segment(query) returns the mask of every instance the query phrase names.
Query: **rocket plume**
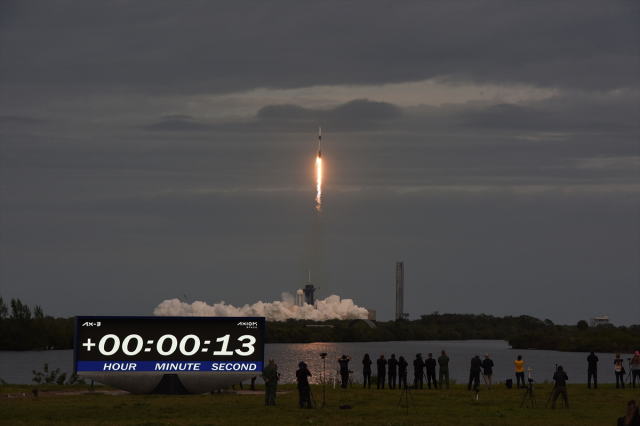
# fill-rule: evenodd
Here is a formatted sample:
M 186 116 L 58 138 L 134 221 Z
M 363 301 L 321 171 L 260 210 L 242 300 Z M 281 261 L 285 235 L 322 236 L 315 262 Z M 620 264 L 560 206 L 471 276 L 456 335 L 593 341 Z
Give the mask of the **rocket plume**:
M 323 300 L 317 300 L 314 306 L 304 303 L 302 307 L 297 306 L 293 296 L 285 292 L 282 296 L 282 301 L 275 301 L 271 303 L 264 303 L 260 301 L 252 305 L 247 304 L 241 307 L 235 307 L 222 301 L 211 306 L 204 302 L 196 301 L 190 304 L 183 302 L 178 299 L 166 300 L 159 304 L 152 313 L 156 316 L 195 316 L 230 317 L 263 316 L 268 321 L 285 321 L 289 319 L 324 321 L 331 319 L 345 320 L 350 319 L 367 319 L 368 313 L 366 308 L 359 307 L 350 299 L 342 299 L 336 295 L 332 295 Z
M 321 147 L 321 128 L 319 128 L 319 146 L 318 153 L 316 161 L 317 175 L 317 194 L 316 198 L 317 204 L 316 209 L 321 212 L 321 204 L 322 182 L 322 170 Z
M 316 207 L 318 211 L 321 211 L 321 197 L 322 175 L 322 162 L 321 158 L 318 157 L 316 160 L 317 174 L 317 195 L 316 197 L 317 205 Z

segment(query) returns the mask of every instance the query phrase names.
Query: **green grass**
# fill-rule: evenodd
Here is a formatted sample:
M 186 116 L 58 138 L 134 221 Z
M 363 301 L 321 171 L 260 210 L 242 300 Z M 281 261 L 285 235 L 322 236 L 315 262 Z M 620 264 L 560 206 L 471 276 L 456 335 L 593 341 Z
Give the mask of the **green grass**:
M 275 407 L 264 407 L 264 394 L 250 395 L 231 394 L 186 396 L 87 394 L 67 396 L 41 390 L 61 390 L 84 391 L 88 386 L 40 387 L 41 396 L 35 399 L 29 396 L 34 386 L 0 385 L 0 425 L 125 425 L 148 426 L 181 425 L 201 426 L 208 425 L 386 425 L 516 425 L 520 426 L 535 425 L 553 426 L 578 425 L 582 426 L 615 424 L 616 419 L 623 415 L 628 399 L 640 399 L 640 389 L 615 389 L 614 385 L 601 385 L 598 390 L 588 390 L 584 384 L 568 386 L 571 410 L 544 408 L 552 388 L 552 384 L 540 384 L 533 388 L 539 408 L 533 409 L 520 406 L 525 391 L 497 385 L 490 391 L 482 390 L 476 402 L 474 392 L 466 390 L 466 386 L 457 385 L 448 390 L 411 390 L 418 411 L 417 415 L 409 398 L 410 410 L 407 417 L 404 398 L 396 415 L 394 415 L 401 392 L 397 390 L 364 390 L 360 387 L 346 390 L 327 388 L 327 405 L 326 409 L 300 410 L 297 403 L 298 396 L 295 385 L 281 385 L 278 390 L 290 390 L 289 394 L 278 394 Z M 311 386 L 316 402 L 322 402 L 322 386 Z M 6 398 L 7 393 L 26 392 L 26 398 Z M 352 410 L 339 410 L 338 405 L 351 404 Z

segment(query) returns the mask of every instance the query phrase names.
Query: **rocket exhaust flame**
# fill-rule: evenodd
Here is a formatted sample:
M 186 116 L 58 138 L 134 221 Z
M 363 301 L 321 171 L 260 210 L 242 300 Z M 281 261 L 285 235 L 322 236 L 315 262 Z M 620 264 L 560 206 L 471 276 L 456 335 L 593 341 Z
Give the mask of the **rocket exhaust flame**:
M 317 194 L 316 198 L 317 204 L 316 209 L 321 212 L 321 204 L 322 182 L 322 170 L 321 147 L 321 128 L 319 128 L 319 140 L 318 153 L 316 161 L 317 175 Z
M 318 211 L 321 211 L 321 197 L 322 175 L 322 161 L 320 157 L 319 156 L 316 160 L 317 174 L 317 194 L 316 199 L 317 203 L 317 207 L 316 207 Z

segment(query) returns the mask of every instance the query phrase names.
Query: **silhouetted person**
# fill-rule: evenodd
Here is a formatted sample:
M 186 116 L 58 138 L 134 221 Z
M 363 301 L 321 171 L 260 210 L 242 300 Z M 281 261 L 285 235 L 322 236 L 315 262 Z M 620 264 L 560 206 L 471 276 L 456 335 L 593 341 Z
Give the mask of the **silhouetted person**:
M 484 370 L 484 376 L 487 383 L 488 390 L 489 389 L 491 389 L 492 385 L 492 373 L 493 375 L 492 369 L 494 365 L 493 361 L 489 358 L 489 354 L 485 354 L 485 358 L 482 363 L 482 366 Z
M 421 390 L 423 388 L 423 372 L 424 364 L 422 356 L 419 352 L 413 362 L 414 372 L 414 386 L 413 384 L 414 389 L 418 389 L 418 382 Z
M 340 358 L 338 358 L 338 361 L 340 365 L 340 369 L 341 381 L 342 381 L 341 386 L 343 389 L 348 387 L 347 386 L 349 378 L 349 371 L 348 364 L 352 357 L 348 355 L 344 355 Z
M 265 405 L 270 406 L 275 406 L 275 401 L 277 385 L 277 376 L 278 374 L 276 365 L 273 358 L 270 358 L 268 365 L 264 368 L 263 372 L 263 376 L 265 383 Z
M 377 389 L 381 389 L 380 388 L 384 389 L 385 382 L 386 370 L 387 361 L 385 358 L 384 354 L 381 354 L 379 359 L 377 361 Z
M 299 401 L 299 407 L 304 409 L 305 401 L 307 404 L 307 408 L 311 409 L 310 385 L 307 378 L 312 376 L 311 372 L 308 369 L 306 364 L 302 360 L 299 364 L 299 368 L 296 372 L 296 378 L 298 383 Z
M 369 354 L 365 354 L 363 360 L 362 359 L 363 369 L 363 378 L 364 376 L 363 388 L 366 388 L 368 383 L 370 390 L 371 382 L 371 368 L 372 362 L 370 359 Z
M 474 358 L 472 358 L 471 363 L 470 373 L 468 386 L 468 390 L 471 390 L 471 385 L 474 381 L 474 390 L 479 389 L 479 377 L 481 372 L 482 362 L 480 359 L 479 355 L 476 354 Z
M 636 381 L 636 377 L 638 380 L 640 384 L 640 353 L 639 351 L 635 351 L 635 353 L 633 357 L 630 362 L 630 366 L 632 377 L 633 384 L 633 388 L 635 388 Z
M 388 384 L 390 389 L 394 389 L 396 388 L 396 384 L 397 368 L 398 362 L 395 357 L 395 354 L 392 354 L 390 359 L 388 361 L 388 365 L 389 369 L 388 374 Z
M 407 389 L 408 385 L 407 384 L 407 371 L 408 363 L 403 356 L 400 356 L 398 361 L 399 383 L 399 389 L 402 389 L 404 382 L 404 389 Z
M 446 388 L 449 389 L 449 371 L 448 366 L 449 362 L 449 358 L 446 354 L 445 350 L 441 350 L 441 355 L 438 359 L 438 363 L 440 367 L 439 372 L 439 381 L 440 389 L 443 390 L 443 377 L 446 381 Z
M 437 366 L 436 360 L 432 358 L 432 353 L 428 353 L 428 357 L 425 361 L 426 372 L 427 382 L 429 389 L 431 389 L 431 383 L 433 380 L 433 383 L 436 390 L 438 387 L 436 376 L 436 364 Z
M 594 350 L 591 350 L 590 354 L 587 358 L 588 366 L 588 389 L 591 389 L 591 380 L 593 377 L 594 389 L 597 389 L 597 364 L 599 360 L 597 356 L 595 355 Z
M 557 399 L 559 395 L 562 395 L 565 403 L 565 408 L 569 409 L 568 396 L 566 386 L 566 382 L 568 379 L 568 377 L 561 366 L 558 366 L 557 370 L 554 374 L 553 379 L 555 383 L 552 396 L 552 403 L 551 408 L 555 410 L 555 404 Z

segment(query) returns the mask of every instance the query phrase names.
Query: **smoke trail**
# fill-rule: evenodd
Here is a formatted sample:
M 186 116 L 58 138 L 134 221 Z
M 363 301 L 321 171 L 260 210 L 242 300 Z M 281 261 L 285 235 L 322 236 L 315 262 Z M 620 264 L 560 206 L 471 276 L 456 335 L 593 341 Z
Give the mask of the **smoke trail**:
M 198 316 L 229 317 L 233 316 L 242 317 L 252 316 L 265 317 L 267 321 L 285 321 L 290 318 L 323 321 L 331 319 L 367 319 L 368 313 L 366 308 L 359 307 L 350 299 L 341 299 L 336 295 L 332 295 L 323 300 L 316 300 L 316 308 L 305 303 L 302 307 L 296 306 L 294 297 L 285 291 L 282 295 L 282 301 L 275 301 L 271 303 L 264 303 L 260 301 L 252 305 L 247 304 L 242 307 L 235 307 L 227 304 L 223 301 L 212 306 L 204 302 L 197 301 L 190 304 L 182 302 L 178 299 L 166 300 L 159 304 L 153 312 L 155 316 Z

